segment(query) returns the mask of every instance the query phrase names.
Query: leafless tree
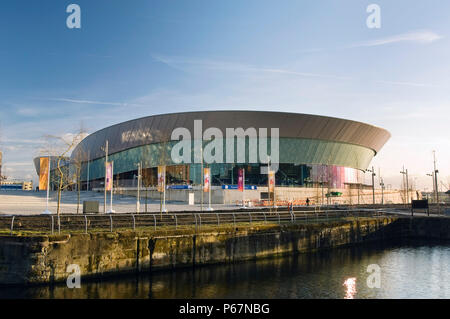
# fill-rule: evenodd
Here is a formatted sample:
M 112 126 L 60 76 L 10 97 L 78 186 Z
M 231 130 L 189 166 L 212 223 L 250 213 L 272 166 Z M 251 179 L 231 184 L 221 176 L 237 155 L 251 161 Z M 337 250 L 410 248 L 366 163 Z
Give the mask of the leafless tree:
M 80 209 L 81 193 L 81 178 L 83 163 L 84 162 L 86 158 L 86 154 L 87 154 L 83 148 L 79 148 L 76 154 L 72 158 L 70 164 L 72 165 L 73 171 L 73 175 L 75 180 L 77 192 L 77 213 L 78 215 Z M 80 130 L 79 134 L 81 134 L 81 138 L 80 140 L 85 137 L 83 136 L 85 135 L 83 130 Z
M 143 185 L 145 188 L 145 211 L 147 214 L 148 210 L 148 191 L 151 186 L 152 186 L 153 182 L 153 176 L 151 168 L 148 168 L 148 167 L 142 170 L 142 181 Z
M 60 216 L 61 208 L 61 195 L 63 191 L 77 184 L 77 173 L 71 174 L 70 169 L 70 163 L 69 156 L 72 151 L 86 135 L 86 133 L 80 129 L 80 131 L 74 134 L 69 133 L 62 136 L 48 135 L 44 137 L 47 142 L 47 147 L 42 150 L 43 153 L 52 156 L 56 157 L 56 172 L 52 178 L 57 186 L 57 215 Z

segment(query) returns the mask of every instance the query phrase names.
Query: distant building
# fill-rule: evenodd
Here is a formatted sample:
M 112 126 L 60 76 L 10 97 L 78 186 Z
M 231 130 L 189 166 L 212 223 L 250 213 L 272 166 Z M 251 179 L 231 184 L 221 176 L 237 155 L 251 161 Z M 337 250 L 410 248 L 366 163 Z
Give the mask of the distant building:
M 5 180 L 0 183 L 0 189 L 3 190 L 20 190 L 29 191 L 33 190 L 33 182 L 31 181 L 10 180 Z
M 50 190 L 56 190 L 58 186 L 59 181 L 58 177 L 59 175 L 57 167 L 58 165 L 58 156 L 41 156 L 34 158 L 34 163 L 37 174 L 39 178 L 39 182 L 38 186 L 40 190 L 45 190 L 46 188 L 48 177 L 48 164 L 50 164 Z M 70 174 L 69 169 L 69 165 L 70 159 L 65 157 L 61 159 L 60 165 L 65 177 L 68 178 Z M 46 169 L 41 169 L 41 164 L 45 165 Z

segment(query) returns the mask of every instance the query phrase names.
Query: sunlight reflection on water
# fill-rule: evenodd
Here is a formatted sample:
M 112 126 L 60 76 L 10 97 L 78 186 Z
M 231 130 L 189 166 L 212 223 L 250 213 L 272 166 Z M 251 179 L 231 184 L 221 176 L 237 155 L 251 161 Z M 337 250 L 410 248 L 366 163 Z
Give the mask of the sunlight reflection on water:
M 343 285 L 346 286 L 346 294 L 344 298 L 345 299 L 354 299 L 354 297 L 356 293 L 356 278 L 354 277 L 350 278 L 348 278 L 344 281 Z

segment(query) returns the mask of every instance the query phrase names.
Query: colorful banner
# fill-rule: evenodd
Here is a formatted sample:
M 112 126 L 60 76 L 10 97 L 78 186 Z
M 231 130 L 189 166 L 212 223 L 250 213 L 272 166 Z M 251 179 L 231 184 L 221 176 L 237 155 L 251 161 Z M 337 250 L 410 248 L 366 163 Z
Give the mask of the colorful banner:
M 268 186 L 269 190 L 269 193 L 274 192 L 275 186 L 275 172 L 273 171 L 269 171 L 268 177 L 269 181 L 268 184 L 269 182 L 269 188 Z
M 39 190 L 47 190 L 48 184 L 48 178 L 49 162 L 49 158 L 47 157 L 43 158 L 40 158 L 40 165 L 39 184 Z
M 158 192 L 164 192 L 165 185 L 166 181 L 166 167 L 164 166 L 158 166 Z
M 238 172 L 238 189 L 239 191 L 243 191 L 244 189 L 244 169 L 239 169 Z
M 204 184 L 203 191 L 205 192 L 209 192 L 210 188 L 210 168 L 204 168 Z
M 111 191 L 112 187 L 112 179 L 113 175 L 112 168 L 112 162 L 107 162 L 106 165 L 106 189 L 107 191 Z

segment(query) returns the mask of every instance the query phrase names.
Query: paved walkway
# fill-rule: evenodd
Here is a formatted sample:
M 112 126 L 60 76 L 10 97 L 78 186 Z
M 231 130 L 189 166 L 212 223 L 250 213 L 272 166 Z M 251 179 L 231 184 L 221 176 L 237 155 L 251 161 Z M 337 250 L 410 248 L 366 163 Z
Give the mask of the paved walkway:
M 29 191 L 6 191 L 2 190 L 0 193 L 0 214 L 17 214 L 32 215 L 42 213 L 46 208 L 46 191 L 39 192 Z M 113 208 L 117 213 L 136 212 L 136 198 L 128 196 L 114 195 Z M 63 192 L 61 202 L 61 213 L 72 214 L 77 212 L 77 192 Z M 166 208 L 170 211 L 200 211 L 201 205 L 199 204 L 191 206 L 183 202 L 166 202 Z M 103 193 L 91 192 L 81 192 L 81 197 L 80 212 L 82 212 L 82 203 L 87 200 L 92 201 L 99 201 L 100 205 L 100 212 L 103 212 L 103 204 L 104 202 Z M 148 212 L 160 212 L 160 201 L 148 199 Z M 49 203 L 49 210 L 56 214 L 57 203 L 56 196 L 56 192 L 51 192 Z M 234 209 L 238 207 L 235 205 L 212 205 L 214 210 Z M 140 211 L 145 212 L 145 199 L 141 197 L 140 206 Z M 108 194 L 107 203 L 107 210 L 109 210 L 110 199 Z M 204 203 L 204 208 L 206 211 L 208 204 Z

